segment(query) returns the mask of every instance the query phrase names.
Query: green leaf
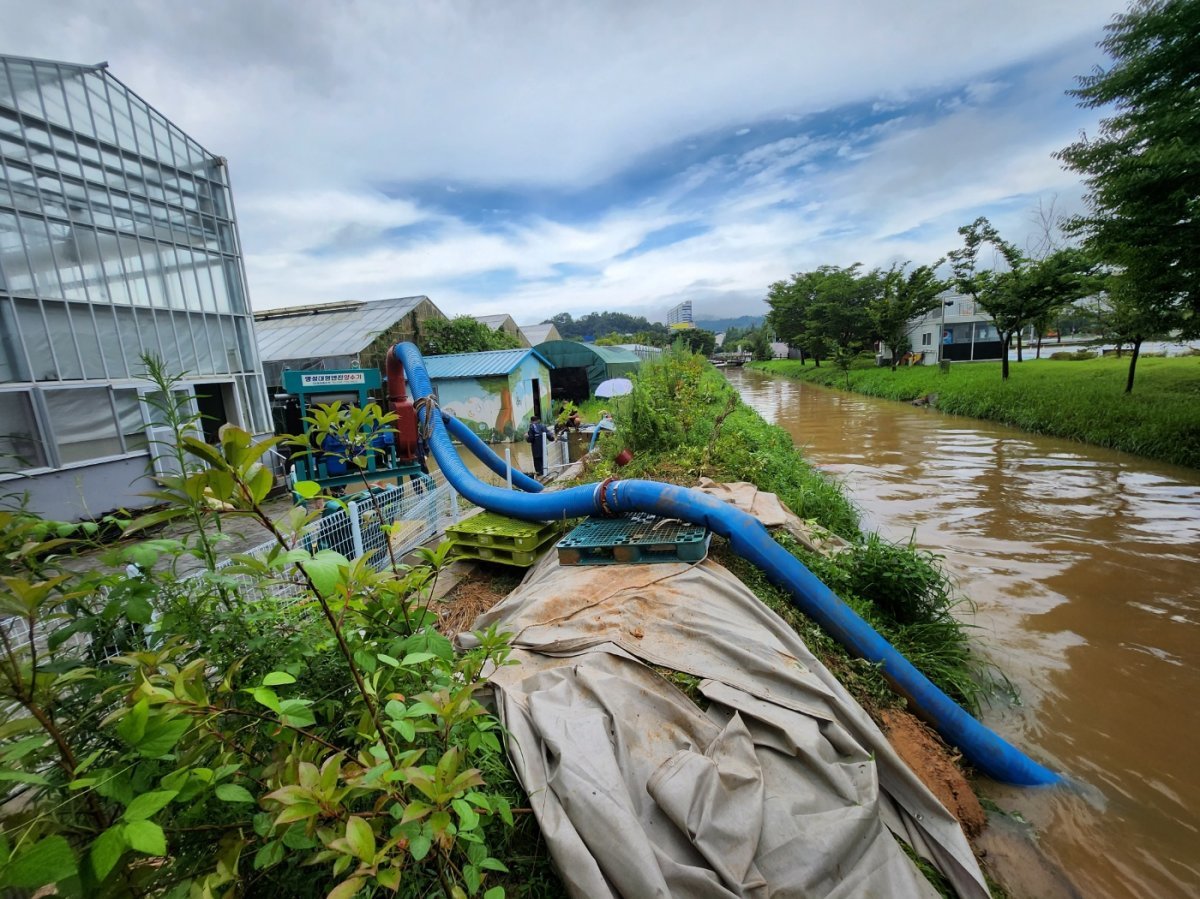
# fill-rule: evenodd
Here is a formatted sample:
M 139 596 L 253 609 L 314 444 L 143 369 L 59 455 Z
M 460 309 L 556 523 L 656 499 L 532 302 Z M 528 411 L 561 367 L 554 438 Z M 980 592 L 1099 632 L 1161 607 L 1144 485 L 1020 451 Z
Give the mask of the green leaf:
M 391 656 L 379 652 L 376 656 L 378 660 L 392 667 L 398 667 L 402 664 L 398 660 Z
M 504 899 L 505 895 L 505 889 L 499 885 L 488 890 L 484 894 L 483 899 Z
M 451 802 L 452 807 L 459 817 L 460 824 L 459 831 L 470 831 L 475 829 L 479 823 L 479 815 L 467 802 L 461 799 L 455 799 Z
M 291 684 L 296 683 L 296 678 L 292 675 L 286 672 L 280 671 L 274 671 L 267 674 L 262 681 L 262 685 L 267 687 Z
M 468 890 L 471 896 L 476 894 L 481 886 L 482 878 L 480 871 L 475 865 L 467 865 L 462 868 L 463 877 L 467 885 Z
M 289 848 L 297 850 L 304 850 L 313 848 L 318 845 L 317 841 L 305 833 L 305 828 L 299 824 L 288 829 L 284 834 L 282 838 L 283 844 Z
M 145 625 L 151 622 L 153 614 L 153 609 L 151 604 L 148 599 L 138 596 L 133 596 L 128 599 L 125 606 L 125 613 L 127 618 L 134 623 Z
M 225 467 L 225 460 L 215 448 L 193 437 L 186 436 L 181 439 L 181 444 L 186 451 L 202 459 L 214 467 L 220 469 Z
M 136 746 L 137 750 L 143 757 L 152 758 L 160 758 L 169 752 L 188 730 L 191 722 L 186 718 L 179 717 L 171 719 L 161 718 L 153 720 L 147 725 L 145 736 Z
M 140 516 L 128 524 L 124 530 L 124 534 L 128 536 L 138 531 L 174 520 L 187 514 L 187 509 L 177 506 Z
M 253 465 L 246 479 L 256 503 L 260 503 L 266 498 L 274 486 L 274 476 L 270 470 L 260 464 Z
M 479 867 L 488 870 L 504 873 L 508 873 L 507 867 L 497 859 L 488 857 L 484 859 L 479 863 Z
M 77 862 L 69 844 L 63 836 L 53 835 L 41 839 L 27 850 L 8 863 L 0 874 L 0 886 L 34 888 L 65 880 L 77 874 Z
M 98 881 L 103 881 L 119 861 L 127 846 L 122 825 L 115 825 L 104 832 L 93 842 L 89 851 L 89 860 L 93 871 Z
M 159 553 L 151 547 L 145 544 L 140 544 L 131 547 L 125 551 L 125 555 L 128 560 L 136 564 L 143 569 L 151 569 L 158 560 Z
M 381 869 L 375 877 L 378 884 L 394 893 L 398 890 L 401 878 L 401 872 L 399 868 L 393 867 Z
M 395 720 L 391 723 L 394 730 L 407 742 L 411 742 L 415 739 L 416 729 L 414 723 L 408 720 Z
M 277 713 L 280 711 L 280 702 L 276 693 L 271 689 L 264 687 L 258 687 L 247 690 L 257 702 Z
M 514 821 L 511 810 L 511 807 L 506 797 L 497 795 L 492 798 L 493 803 L 505 824 L 512 828 Z
M 321 486 L 317 482 L 309 480 L 296 481 L 293 485 L 293 491 L 303 499 L 311 499 L 319 494 L 321 490 Z
M 290 726 L 303 728 L 312 726 L 317 722 L 313 713 L 308 707 L 312 702 L 308 700 L 293 699 L 282 701 L 279 711 L 282 722 Z
M 47 739 L 45 734 L 41 733 L 19 740 L 6 746 L 0 756 L 6 761 L 17 761 L 26 756 L 31 752 L 46 745 Z
M 375 854 L 375 835 L 369 824 L 361 818 L 356 816 L 352 816 L 347 820 L 346 835 L 347 843 L 354 855 L 360 859 L 363 863 L 369 865 L 373 863 Z
M 285 855 L 285 847 L 279 840 L 272 840 L 261 847 L 256 854 L 253 861 L 253 869 L 259 870 L 273 866 L 282 860 Z
M 0 770 L 0 782 L 18 782 L 43 786 L 49 785 L 49 781 L 44 777 L 40 775 L 20 770 Z
M 243 786 L 236 784 L 229 783 L 219 785 L 215 791 L 217 797 L 223 801 L 234 803 L 255 803 L 256 801 L 253 795 Z
M 265 837 L 273 830 L 273 817 L 267 813 L 259 813 L 254 815 L 253 819 L 253 828 L 257 836 L 261 837 Z
M 414 861 L 421 861 L 428 853 L 432 845 L 432 840 L 428 834 L 423 831 L 411 839 L 409 845 L 409 852 Z
M 167 852 L 165 836 L 162 829 L 157 823 L 147 820 L 138 820 L 125 825 L 125 837 L 132 849 L 151 856 L 165 856 Z
M 154 791 L 136 796 L 128 805 L 122 817 L 129 822 L 133 822 L 148 819 L 168 804 L 178 795 L 178 791 L 172 790 L 165 791 Z
M 300 567 L 304 569 L 313 586 L 322 597 L 331 597 L 338 585 L 342 579 L 342 569 L 338 564 L 330 559 L 313 557 L 306 562 L 300 562 Z
M 404 666 L 417 665 L 431 660 L 437 657 L 434 653 L 426 652 L 414 652 L 406 655 L 401 664 Z
M 339 884 L 327 894 L 326 899 L 350 899 L 357 894 L 365 882 L 365 878 L 361 877 L 353 877 Z

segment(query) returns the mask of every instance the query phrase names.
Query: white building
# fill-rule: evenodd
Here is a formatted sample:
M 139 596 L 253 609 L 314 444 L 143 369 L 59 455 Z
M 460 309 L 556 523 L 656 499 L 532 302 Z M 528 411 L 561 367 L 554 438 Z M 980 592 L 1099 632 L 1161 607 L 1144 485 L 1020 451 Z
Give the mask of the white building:
M 991 317 L 976 306 L 972 298 L 946 292 L 941 297 L 942 305 L 908 323 L 909 353 L 914 364 L 936 365 L 940 360 L 959 361 L 996 360 L 1002 358 L 1004 350 Z M 890 348 L 883 346 L 877 360 L 881 364 L 890 363 L 892 354 Z
M 668 309 L 666 325 L 670 328 L 679 329 L 685 329 L 694 327 L 691 301 L 684 301 Z

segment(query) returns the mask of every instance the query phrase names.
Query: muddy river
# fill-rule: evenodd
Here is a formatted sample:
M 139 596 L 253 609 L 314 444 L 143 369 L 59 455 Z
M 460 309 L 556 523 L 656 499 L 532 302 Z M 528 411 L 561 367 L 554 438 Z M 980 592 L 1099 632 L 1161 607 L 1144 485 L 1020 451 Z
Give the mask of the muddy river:
M 1020 690 L 1020 706 L 998 699 L 983 715 L 988 724 L 1041 760 L 1081 781 L 1080 789 L 1023 790 L 986 783 L 985 793 L 1036 826 L 1042 848 L 1066 869 L 1085 896 L 1138 897 L 1200 895 L 1200 472 L 901 404 L 848 394 L 750 371 L 731 370 L 727 377 L 762 416 L 788 430 L 815 465 L 843 482 L 863 515 L 864 527 L 939 552 L 964 593 L 975 602 L 978 646 Z

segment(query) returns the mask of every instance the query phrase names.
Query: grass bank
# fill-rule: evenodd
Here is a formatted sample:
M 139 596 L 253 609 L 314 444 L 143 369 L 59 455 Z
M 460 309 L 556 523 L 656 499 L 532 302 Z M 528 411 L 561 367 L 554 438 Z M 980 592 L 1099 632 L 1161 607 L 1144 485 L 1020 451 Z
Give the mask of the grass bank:
M 858 514 L 837 484 L 812 468 L 784 430 L 769 424 L 742 402 L 728 382 L 701 357 L 672 352 L 640 369 L 633 394 L 623 399 L 616 438 L 602 443 L 606 459 L 598 474 L 609 473 L 693 485 L 701 475 L 724 481 L 751 481 L 763 490 L 775 493 L 800 517 L 814 522 L 851 542 L 851 548 L 831 558 L 811 552 L 783 536 L 780 541 L 943 690 L 974 710 L 991 683 L 982 664 L 971 654 L 967 629 L 951 611 L 961 602 L 935 556 L 910 545 L 896 545 L 860 531 Z M 897 702 L 873 665 L 852 658 L 814 623 L 794 609 L 783 593 L 772 587 L 756 569 L 719 547 L 714 554 L 792 625 L 865 707 L 876 709 Z M 612 466 L 612 456 L 626 446 L 634 452 L 634 461 L 620 470 Z
M 752 364 L 755 369 L 892 400 L 909 401 L 933 394 L 937 408 L 949 413 L 1002 422 L 1035 433 L 1072 439 L 1200 469 L 1200 357 L 1140 358 L 1133 394 L 1123 393 L 1129 359 L 1101 358 L 1082 360 L 1034 360 L 1011 364 L 1009 381 L 1001 381 L 999 362 L 955 363 L 945 375 L 935 366 L 904 367 L 893 371 L 865 362 L 846 373 L 826 364 L 818 368 L 792 359 Z

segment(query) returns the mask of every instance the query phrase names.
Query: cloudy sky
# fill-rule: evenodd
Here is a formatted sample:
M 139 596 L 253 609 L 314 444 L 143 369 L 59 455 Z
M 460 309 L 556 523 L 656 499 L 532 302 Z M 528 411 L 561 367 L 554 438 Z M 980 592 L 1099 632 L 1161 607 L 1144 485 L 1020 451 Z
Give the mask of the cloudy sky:
M 1116 0 L 917 0 L 908 4 L 869 0 L 817 4 L 768 0 L 504 0 L 208 0 L 204 2 L 0 0 L 0 52 L 80 62 L 108 61 L 112 72 L 213 152 L 229 158 L 254 307 L 426 293 L 448 314 L 507 312 L 525 324 L 562 311 L 622 310 L 660 320 L 673 303 L 690 298 L 701 317 L 761 313 L 768 283 L 819 264 L 930 262 L 955 246 L 957 226 L 986 214 L 1020 244 L 1034 238 L 1038 202 L 1068 213 L 1079 206 L 1080 184 L 1049 155 L 1095 125 L 1096 113 L 1080 110 L 1063 92 L 1105 58 L 1095 45 L 1107 21 L 1125 6 Z

